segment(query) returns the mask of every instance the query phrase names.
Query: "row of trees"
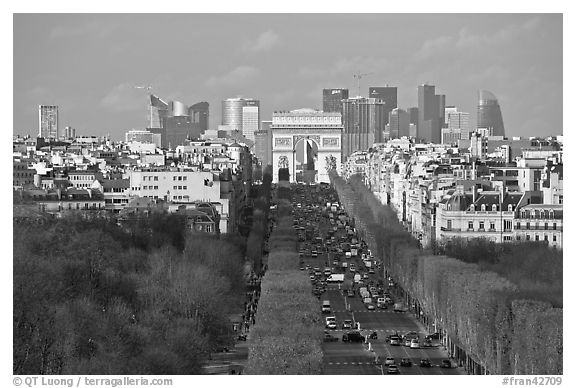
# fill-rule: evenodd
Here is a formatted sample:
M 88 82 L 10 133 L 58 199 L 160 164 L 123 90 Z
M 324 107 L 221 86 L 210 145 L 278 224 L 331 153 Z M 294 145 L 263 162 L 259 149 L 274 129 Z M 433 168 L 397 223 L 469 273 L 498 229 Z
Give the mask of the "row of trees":
M 365 237 L 367 243 L 376 255 L 383 259 L 387 269 L 406 292 L 418 301 L 424 313 L 437 323 L 468 353 L 492 374 L 562 374 L 562 309 L 557 307 L 559 298 L 561 307 L 561 255 L 543 246 L 516 244 L 503 247 L 498 251 L 498 255 L 479 259 L 474 262 L 467 262 L 420 249 L 417 243 L 402 227 L 393 211 L 379 203 L 373 194 L 355 176 L 349 184 L 333 173 L 331 179 L 345 208 L 356 219 L 356 226 Z M 482 245 L 478 242 L 472 242 L 469 247 L 461 245 L 459 249 L 472 250 Z M 559 288 L 560 293 L 552 293 L 544 291 Z M 541 264 L 534 268 L 536 260 Z
M 269 164 L 264 170 L 262 184 L 257 188 L 258 194 L 254 202 L 253 210 L 252 225 L 247 241 L 247 259 L 251 266 L 254 273 L 261 274 L 263 265 L 262 260 L 265 240 L 268 233 L 268 216 L 270 205 L 271 190 L 272 174 L 272 170 Z
M 321 374 L 323 356 L 321 347 L 322 331 L 321 316 L 317 302 L 313 296 L 310 283 L 304 273 L 299 270 L 299 257 L 297 249 L 297 240 L 293 227 L 292 207 L 289 200 L 290 194 L 289 184 L 281 182 L 277 190 L 277 224 L 269 239 L 270 252 L 268 259 L 268 269 L 262 281 L 257 323 L 252 329 L 248 360 L 245 370 L 246 374 Z
M 200 237 L 186 234 L 183 219 L 173 215 L 156 215 L 143 221 L 128 233 L 110 220 L 89 220 L 73 217 L 53 221 L 45 225 L 13 224 L 14 270 L 13 307 L 13 373 L 22 374 L 197 374 L 211 351 L 233 342 L 233 332 L 228 317 L 231 305 L 238 302 L 237 295 L 243 294 L 242 270 L 245 254 L 245 242 L 238 238 Z

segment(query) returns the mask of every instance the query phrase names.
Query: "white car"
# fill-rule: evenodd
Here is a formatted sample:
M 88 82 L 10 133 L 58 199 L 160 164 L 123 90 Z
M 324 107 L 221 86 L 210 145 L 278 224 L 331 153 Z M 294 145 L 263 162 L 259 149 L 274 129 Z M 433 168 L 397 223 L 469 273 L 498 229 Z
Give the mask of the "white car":
M 395 365 L 395 359 L 392 357 L 387 357 L 385 360 L 385 364 L 386 366 L 391 365 Z
M 413 349 L 418 349 L 420 348 L 419 341 L 418 339 L 412 339 L 410 343 L 410 348 Z
M 336 321 L 336 317 L 332 317 L 327 317 L 326 320 L 326 327 L 330 329 L 335 329 L 337 328 Z

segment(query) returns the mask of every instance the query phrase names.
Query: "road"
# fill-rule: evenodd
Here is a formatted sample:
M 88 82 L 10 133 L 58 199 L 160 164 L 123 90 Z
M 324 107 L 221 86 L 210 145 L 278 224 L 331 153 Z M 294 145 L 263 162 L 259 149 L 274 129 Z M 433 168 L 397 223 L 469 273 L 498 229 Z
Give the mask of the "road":
M 301 259 L 302 270 L 316 267 L 323 271 L 325 267 L 333 267 L 332 273 L 345 273 L 345 281 L 341 284 L 326 284 L 326 290 L 318 298 L 319 311 L 323 300 L 329 300 L 332 312 L 323 316 L 336 316 L 337 329 L 326 329 L 339 341 L 323 343 L 324 358 L 324 373 L 331 375 L 350 375 L 387 374 L 387 367 L 378 365 L 374 361 L 378 358 L 384 363 L 385 357 L 393 357 L 399 368 L 400 374 L 415 375 L 460 375 L 465 373 L 464 368 L 440 368 L 441 360 L 447 359 L 447 353 L 442 347 L 433 347 L 414 349 L 404 346 L 392 346 L 386 342 L 385 337 L 390 334 L 404 334 L 411 331 L 416 331 L 421 339 L 429 333 L 410 312 L 394 312 L 391 307 L 385 310 L 378 309 L 369 311 L 357 293 L 354 297 L 345 296 L 344 289 L 354 288 L 358 291 L 359 286 L 353 286 L 354 273 L 347 269 L 341 269 L 332 262 L 335 258 L 339 262 L 354 263 L 359 272 L 363 275 L 365 284 L 380 285 L 383 290 L 388 282 L 381 269 L 377 268 L 374 274 L 369 274 L 360 256 L 354 257 L 346 257 L 343 252 L 334 252 L 335 247 L 342 247 L 341 242 L 350 243 L 352 238 L 357 236 L 346 234 L 346 222 L 333 234 L 337 242 L 325 243 L 330 240 L 328 233 L 334 226 L 323 210 L 322 199 L 335 195 L 333 191 L 311 186 L 299 185 L 294 196 L 295 219 L 305 219 L 294 227 L 314 225 L 315 229 L 314 237 L 322 237 L 322 248 L 318 253 L 318 257 L 313 257 L 305 253 Z M 342 335 L 349 330 L 341 330 L 342 323 L 346 318 L 360 324 L 361 334 L 365 336 L 375 331 L 378 335 L 378 339 L 372 339 L 367 343 L 358 343 L 342 342 Z M 304 252 L 314 249 L 316 245 L 308 239 L 299 243 Z M 412 367 L 399 367 L 401 358 L 411 359 Z M 419 367 L 420 359 L 430 359 L 432 367 Z M 388 289 L 393 299 L 396 297 L 394 287 Z M 321 277 L 317 277 L 317 282 L 322 281 Z

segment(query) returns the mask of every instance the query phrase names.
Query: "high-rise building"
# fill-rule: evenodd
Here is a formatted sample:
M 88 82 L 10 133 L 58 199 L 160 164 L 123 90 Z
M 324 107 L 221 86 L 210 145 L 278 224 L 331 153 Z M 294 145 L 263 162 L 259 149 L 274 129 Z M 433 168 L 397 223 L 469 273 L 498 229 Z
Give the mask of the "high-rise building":
M 38 136 L 47 139 L 58 139 L 58 106 L 52 105 L 39 105 L 39 129 Z
M 254 141 L 254 132 L 259 131 L 260 114 L 258 101 L 246 101 L 246 105 L 242 106 L 242 134 L 248 139 Z
M 460 129 L 461 139 L 468 139 L 470 131 L 469 120 L 469 113 L 465 112 L 459 112 L 455 106 L 451 106 L 445 108 L 445 123 L 444 127 L 453 130 Z
M 397 108 L 397 87 L 384 86 L 386 87 L 369 87 L 369 98 L 374 98 L 379 99 L 383 101 L 385 105 L 385 124 L 388 124 L 388 115 L 393 109 Z
M 66 126 L 64 129 L 64 134 L 63 132 L 62 138 L 65 140 L 75 139 L 76 135 L 76 129 L 70 126 Z
M 323 89 L 323 112 L 338 112 L 342 114 L 342 100 L 348 99 L 349 95 L 349 90 L 340 88 L 332 88 L 328 89 Z
M 388 123 L 386 127 L 389 134 L 390 139 L 400 138 L 404 136 L 410 136 L 410 114 L 403 109 L 395 108 L 389 114 Z
M 495 95 L 489 91 L 483 90 L 479 90 L 478 97 L 477 120 L 477 128 L 491 128 L 493 136 L 505 136 L 505 130 L 501 111 L 499 103 Z
M 416 107 L 410 107 L 406 109 L 410 116 L 410 123 L 416 125 L 417 127 L 418 121 L 418 108 Z
M 200 134 L 207 130 L 209 113 L 209 104 L 206 102 L 201 102 L 189 107 L 178 101 L 171 101 L 168 103 L 150 93 L 149 118 L 149 125 L 148 130 L 152 133 L 161 134 L 161 146 L 164 148 L 174 148 L 185 143 L 187 139 L 195 140 L 200 138 Z
M 167 117 L 168 113 L 169 104 L 165 102 L 158 97 L 150 93 L 149 116 L 148 128 L 163 128 L 164 119 Z
M 193 122 L 199 124 L 199 128 L 202 133 L 209 129 L 209 102 L 200 102 L 189 107 L 188 114 L 191 117 Z
M 365 98 L 360 96 L 343 100 L 343 112 L 342 117 L 344 130 L 342 137 L 342 155 L 344 159 L 352 153 L 359 150 L 366 150 L 371 147 L 376 142 L 382 142 L 385 125 L 384 115 L 385 111 L 385 105 L 383 101 L 375 98 Z
M 255 132 L 254 135 L 255 139 L 254 150 L 255 155 L 264 167 L 272 163 L 272 136 L 270 128 L 272 121 L 266 121 L 262 120 L 261 123 L 261 129 Z
M 229 98 L 222 101 L 222 125 L 227 127 L 228 132 L 239 131 L 247 138 L 247 134 L 251 136 L 250 140 L 254 140 L 253 131 L 258 130 L 259 118 L 259 109 L 260 101 L 250 98 L 246 99 L 242 98 Z M 247 131 L 245 134 L 243 129 L 244 117 L 244 111 L 247 115 Z M 243 109 L 248 106 L 251 109 Z
M 418 86 L 418 114 L 417 137 L 421 140 L 434 143 L 441 143 L 441 129 L 444 123 L 445 95 L 435 95 L 435 86 L 423 84 Z

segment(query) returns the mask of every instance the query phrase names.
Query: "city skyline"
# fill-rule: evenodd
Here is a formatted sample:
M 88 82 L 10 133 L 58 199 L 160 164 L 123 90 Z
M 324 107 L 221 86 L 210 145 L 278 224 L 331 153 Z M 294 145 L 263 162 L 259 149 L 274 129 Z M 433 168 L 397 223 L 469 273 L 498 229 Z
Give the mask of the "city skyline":
M 292 15 L 168 14 L 14 14 L 14 134 L 36 134 L 38 126 L 37 105 L 59 105 L 59 126 L 73 126 L 81 135 L 106 135 L 119 140 L 127 130 L 145 128 L 147 113 L 147 91 L 133 88 L 139 85 L 152 85 L 152 93 L 168 100 L 187 101 L 207 101 L 211 106 L 209 129 L 216 129 L 222 120 L 221 100 L 241 96 L 260 100 L 260 120 L 270 120 L 273 111 L 306 108 L 322 109 L 322 90 L 328 88 L 348 88 L 352 98 L 358 91 L 354 73 L 372 73 L 361 78 L 361 94 L 368 98 L 368 87 L 398 87 L 398 107 L 404 109 L 418 105 L 417 86 L 425 83 L 436 86 L 436 93 L 446 95 L 446 103 L 470 114 L 470 127 L 476 126 L 477 91 L 484 89 L 497 95 L 508 136 L 544 136 L 562 134 L 562 14 L 296 14 Z M 166 60 L 171 56 L 149 56 L 149 47 L 159 47 L 162 40 L 163 51 L 178 53 L 179 61 Z M 317 32 L 340 25 L 325 37 Z M 383 39 L 392 32 L 403 40 Z M 190 50 L 186 54 L 179 49 L 185 41 Z M 290 28 L 297 18 L 300 29 Z M 232 40 L 229 35 L 233 29 L 239 29 Z M 29 60 L 40 56 L 44 61 Z

